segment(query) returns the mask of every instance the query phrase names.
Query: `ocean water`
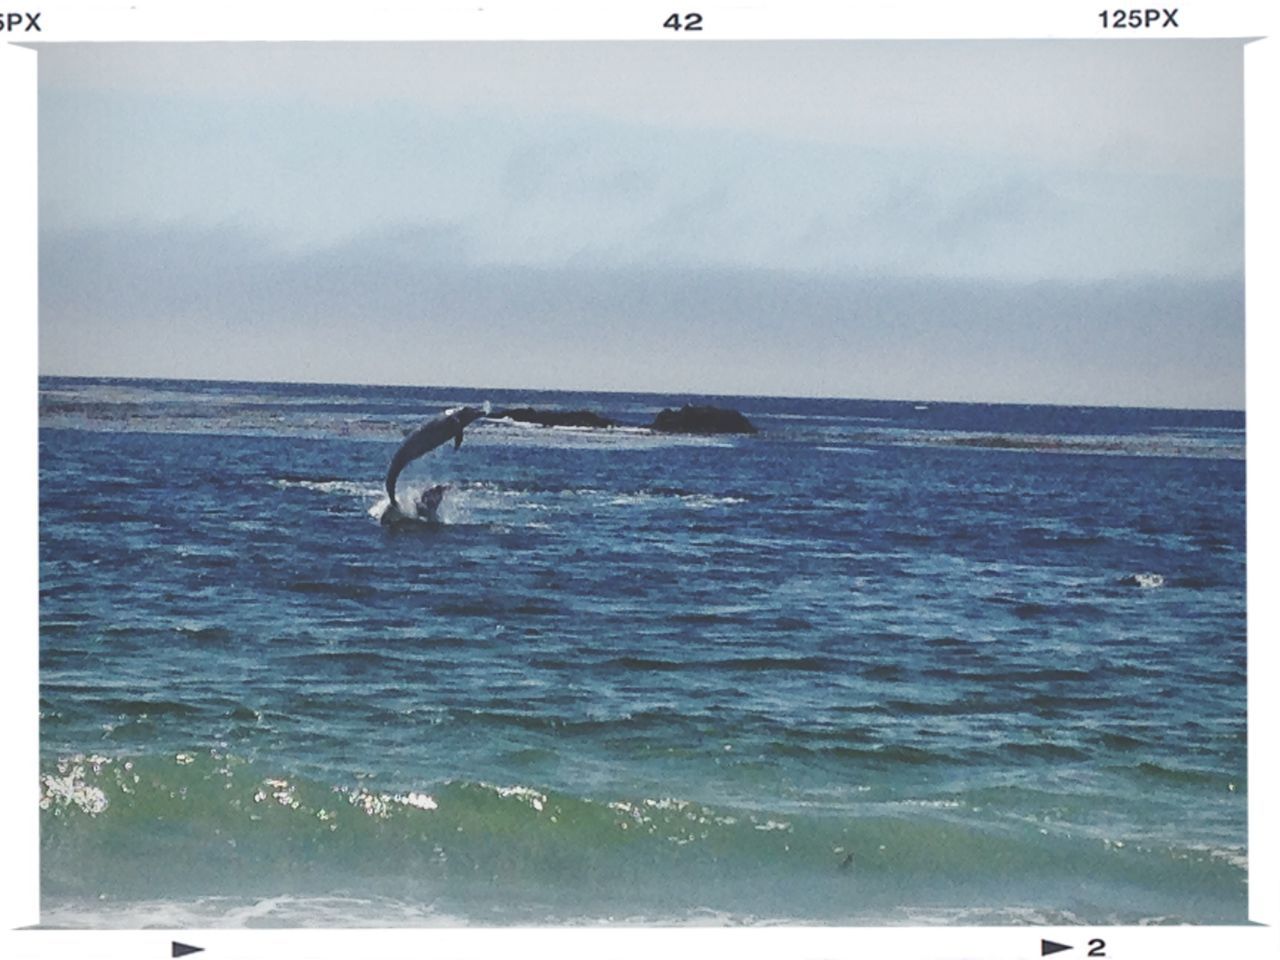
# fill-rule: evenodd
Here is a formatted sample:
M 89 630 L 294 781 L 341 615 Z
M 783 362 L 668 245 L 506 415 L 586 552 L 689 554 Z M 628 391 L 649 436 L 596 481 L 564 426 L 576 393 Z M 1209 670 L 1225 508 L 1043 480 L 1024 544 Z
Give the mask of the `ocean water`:
M 644 923 L 1234 923 L 1247 919 L 1244 417 L 1242 413 L 487 390 L 43 378 L 40 403 L 41 922 L 51 926 L 382 925 Z M 378 524 L 384 468 L 405 432 L 456 403 L 595 409 L 634 426 L 600 431 L 478 421 L 460 449 L 437 449 L 401 477 L 402 499 L 431 483 L 450 483 L 439 527 L 389 531 Z M 741 409 L 761 430 L 755 437 L 668 437 L 641 429 L 657 410 L 695 399 Z

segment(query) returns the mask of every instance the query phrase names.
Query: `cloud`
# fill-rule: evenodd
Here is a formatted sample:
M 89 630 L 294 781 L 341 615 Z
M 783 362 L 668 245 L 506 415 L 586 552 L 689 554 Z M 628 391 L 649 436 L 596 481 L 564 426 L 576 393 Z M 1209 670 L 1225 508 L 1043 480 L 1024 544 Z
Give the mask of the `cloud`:
M 479 111 L 463 117 L 375 108 L 357 110 L 256 103 L 185 106 L 94 98 L 72 102 L 52 95 L 41 118 L 41 215 L 43 228 L 56 231 L 168 224 L 239 228 L 299 251 L 324 249 L 396 223 L 454 223 L 457 243 L 479 262 L 548 267 L 580 261 L 639 267 L 670 263 L 764 269 L 881 271 L 1026 280 L 1163 273 L 1211 276 L 1242 267 L 1241 180 L 1165 175 L 1041 170 L 1000 155 L 817 144 L 778 137 L 695 131 L 663 132 L 632 122 L 521 118 L 516 122 Z
M 401 44 L 61 45 L 41 49 L 41 350 L 45 372 L 777 393 L 1238 407 L 1243 403 L 1241 43 L 1199 40 L 1176 44 L 1012 42 L 633 44 Z
M 926 146 L 962 153 L 998 153 L 1056 166 L 1228 175 L 1241 169 L 1241 40 L 1190 39 L 1172 43 L 1119 44 L 1108 41 L 782 41 L 681 45 L 668 42 L 489 43 L 56 44 L 40 48 L 42 91 L 103 91 L 125 96 L 162 94 L 196 103 L 274 100 L 303 108 L 350 109 L 379 103 L 426 111 L 500 113 L 629 121 L 664 131 L 688 130 L 771 136 L 824 144 L 865 144 L 910 150 Z
M 390 232 L 322 252 L 291 254 L 238 231 L 101 231 L 47 237 L 41 247 L 41 370 L 49 374 L 99 374 L 538 387 L 1230 407 L 1243 405 L 1243 312 L 1239 281 L 1131 280 L 1080 284 L 1048 281 L 1026 284 L 868 274 L 835 276 L 801 272 L 703 268 L 567 266 L 540 268 L 477 264 L 451 255 L 448 225 Z

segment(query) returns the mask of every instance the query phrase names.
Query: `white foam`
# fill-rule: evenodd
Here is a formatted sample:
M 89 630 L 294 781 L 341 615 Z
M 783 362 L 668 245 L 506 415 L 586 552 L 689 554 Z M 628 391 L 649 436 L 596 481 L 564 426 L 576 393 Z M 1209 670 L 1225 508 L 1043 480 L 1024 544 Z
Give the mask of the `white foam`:
M 1183 853 L 1174 855 L 1180 859 L 1192 859 L 1216 861 L 1226 863 L 1243 871 L 1247 871 L 1249 863 L 1247 849 L 1242 847 L 1217 847 L 1206 844 L 1190 844 L 1183 848 Z
M 745 503 L 745 498 L 729 496 L 719 496 L 708 494 L 670 494 L 636 491 L 636 492 L 613 495 L 608 502 L 613 506 L 633 506 L 665 501 L 676 501 L 691 509 L 706 509 L 717 506 L 734 505 Z
M 382 897 L 300 896 L 281 896 L 262 898 L 211 896 L 187 900 L 88 901 L 46 902 L 41 911 L 41 927 L 71 929 L 179 929 L 273 927 L 289 928 L 328 927 L 458 927 L 467 925 L 467 919 L 439 913 L 430 905 Z
M 431 904 L 376 896 L 280 896 L 264 897 L 211 896 L 184 900 L 133 900 L 45 901 L 41 907 L 41 929 L 160 929 L 164 930 L 250 928 L 461 928 L 477 923 L 476 918 L 442 913 Z M 897 908 L 885 912 L 859 915 L 858 924 L 878 926 L 995 925 L 1048 926 L 1080 926 L 1086 920 L 1070 910 L 1023 905 L 976 905 L 961 907 L 935 906 Z M 702 907 L 647 914 L 639 913 L 611 915 L 592 914 L 549 916 L 543 922 L 569 927 L 685 926 L 695 927 L 795 925 L 795 918 L 741 913 Z M 1187 922 L 1181 917 L 1158 915 L 1135 919 L 1114 918 L 1139 925 Z
M 976 905 L 964 907 L 903 907 L 900 913 L 883 918 L 885 925 L 909 924 L 914 925 L 960 925 L 973 926 L 1014 924 L 1032 926 L 1081 925 L 1085 920 L 1068 910 L 1026 906 L 995 906 Z
M 281 489 L 298 488 L 327 493 L 361 496 L 377 496 L 378 488 L 370 486 L 366 483 L 344 480 L 299 480 L 277 479 L 272 484 Z
M 1133 574 L 1128 580 L 1138 587 L 1145 589 L 1152 589 L 1164 586 L 1165 580 L 1163 576 L 1157 573 L 1144 572 Z
M 754 825 L 754 830 L 767 832 L 778 831 L 791 831 L 791 826 L 789 823 L 770 819 L 763 823 Z
M 536 811 L 541 812 L 548 801 L 546 795 L 532 788 L 518 785 L 503 787 L 491 787 L 499 796 L 504 798 L 515 797 L 527 803 Z
M 438 803 L 432 796 L 425 794 L 414 792 L 393 797 L 394 801 L 405 805 L 428 811 L 438 809 Z
M 109 804 L 104 791 L 97 787 L 87 784 L 84 780 L 84 766 L 77 764 L 69 769 L 64 776 L 43 775 L 40 780 L 43 788 L 39 804 L 40 808 L 45 810 L 55 807 L 75 807 L 91 816 L 95 816 L 105 811 Z

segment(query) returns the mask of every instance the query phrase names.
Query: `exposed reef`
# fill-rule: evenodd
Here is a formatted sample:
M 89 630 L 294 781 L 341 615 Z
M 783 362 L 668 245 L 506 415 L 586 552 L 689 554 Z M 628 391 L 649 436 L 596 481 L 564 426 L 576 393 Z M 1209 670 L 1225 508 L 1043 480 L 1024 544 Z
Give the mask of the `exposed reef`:
M 753 434 L 759 431 L 743 414 L 735 410 L 715 407 L 686 404 L 679 410 L 663 409 L 655 418 L 649 428 L 656 432 L 673 433 L 706 434 L 741 433 Z

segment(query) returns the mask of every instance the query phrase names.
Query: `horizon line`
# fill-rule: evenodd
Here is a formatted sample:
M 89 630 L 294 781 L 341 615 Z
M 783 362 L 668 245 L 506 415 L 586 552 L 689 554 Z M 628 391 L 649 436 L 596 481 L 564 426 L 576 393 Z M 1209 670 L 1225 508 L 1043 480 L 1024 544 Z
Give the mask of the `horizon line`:
M 296 386 L 366 387 L 408 390 L 492 390 L 555 393 L 578 393 L 677 397 L 683 394 L 692 397 L 715 397 L 778 400 L 818 400 L 902 403 L 959 404 L 995 406 L 1034 406 L 1068 408 L 1122 410 L 1163 410 L 1189 412 L 1231 413 L 1246 414 L 1245 407 L 1166 406 L 1130 403 L 1092 403 L 1009 400 L 946 399 L 923 397 L 845 396 L 809 394 L 754 393 L 712 393 L 691 390 L 665 391 L 634 389 L 602 389 L 578 387 L 550 387 L 449 384 L 366 383 L 344 381 L 285 379 L 252 379 L 221 377 L 194 377 L 48 373 L 38 372 L 37 379 L 145 381 L 184 382 L 188 383 L 265 384 Z

